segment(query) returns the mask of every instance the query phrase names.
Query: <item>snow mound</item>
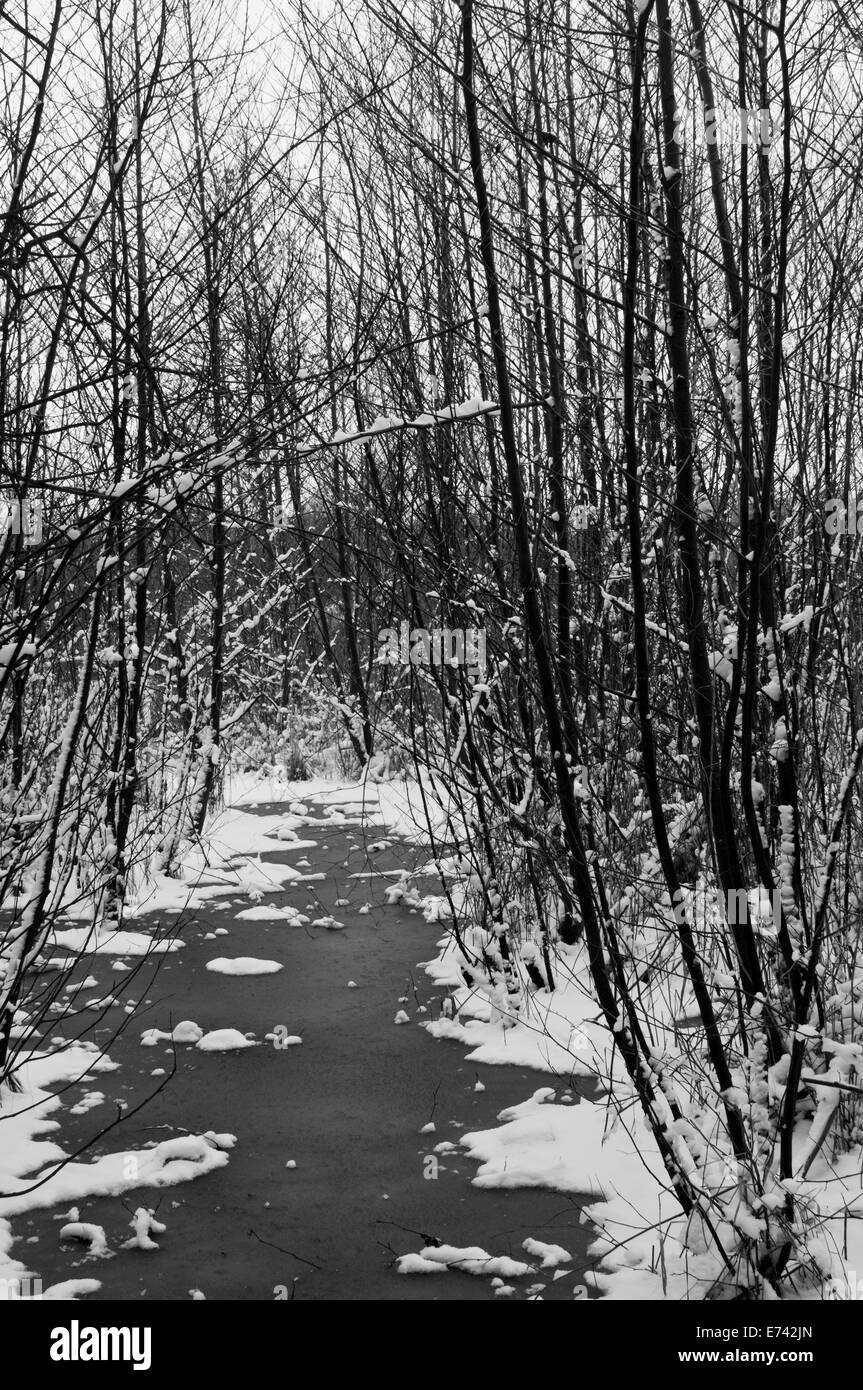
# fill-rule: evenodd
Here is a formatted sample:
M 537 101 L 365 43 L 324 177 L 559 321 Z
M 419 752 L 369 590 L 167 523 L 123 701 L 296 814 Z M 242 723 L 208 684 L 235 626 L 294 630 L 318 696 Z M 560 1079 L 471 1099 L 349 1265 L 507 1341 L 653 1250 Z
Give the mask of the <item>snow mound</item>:
M 283 966 L 279 963 L 271 960 L 248 957 L 239 957 L 235 958 L 217 958 L 206 963 L 206 970 L 227 975 L 244 976 L 271 974 L 282 970 Z
M 404 1255 L 398 1258 L 397 1269 L 400 1274 L 427 1274 L 451 1271 L 462 1272 L 478 1276 L 498 1276 L 504 1278 L 517 1278 L 533 1272 L 531 1265 L 515 1260 L 508 1256 L 493 1256 L 480 1247 L 455 1247 L 450 1245 L 426 1246 L 420 1253 Z
M 206 1052 L 224 1052 L 243 1049 L 260 1045 L 254 1041 L 248 1039 L 238 1030 L 231 1028 L 214 1030 L 202 1036 L 197 1043 L 197 1049 Z
M 203 1029 L 192 1021 L 186 1020 L 177 1024 L 172 1032 L 165 1032 L 155 1028 L 148 1029 L 142 1033 L 141 1046 L 156 1046 L 161 1040 L 192 1044 L 196 1043 L 203 1037 Z
M 89 1255 L 96 1257 L 106 1257 L 109 1253 L 105 1232 L 102 1226 L 87 1222 L 73 1221 L 64 1225 L 59 1232 L 59 1239 L 64 1240 L 74 1240 L 89 1245 Z
M 49 1166 L 49 1175 L 41 1186 L 35 1187 L 29 1178 L 24 1185 L 31 1190 L 0 1196 L 0 1217 L 6 1218 L 32 1210 L 88 1196 L 116 1196 L 129 1189 L 144 1186 L 159 1188 L 173 1186 L 200 1176 L 228 1164 L 228 1155 L 215 1149 L 201 1136 L 187 1135 L 160 1142 L 153 1149 L 122 1152 L 106 1155 L 91 1163 L 68 1162 L 58 1169 L 53 1161 Z
M 101 1281 L 87 1278 L 88 1279 L 71 1279 L 63 1281 L 51 1286 L 42 1293 L 42 1300 L 61 1301 L 74 1301 L 81 1296 L 96 1291 L 101 1288 Z
M 274 1043 L 278 1050 L 292 1046 L 302 1045 L 303 1040 L 300 1035 L 292 1034 L 288 1034 L 284 1031 L 270 1032 L 265 1035 L 265 1040 Z
M 225 1150 L 229 1150 L 235 1147 L 237 1143 L 237 1136 L 228 1132 L 217 1133 L 211 1130 L 203 1133 L 202 1137 L 216 1149 Z
M 239 911 L 235 916 L 235 920 L 254 920 L 269 921 L 282 920 L 289 915 L 285 910 L 274 905 L 261 905 Z
M 523 1241 L 522 1245 L 527 1254 L 541 1260 L 541 1269 L 553 1269 L 564 1263 L 571 1263 L 572 1255 L 559 1245 L 546 1243 L 533 1238 L 528 1238 Z
M 139 1206 L 129 1224 L 134 1231 L 134 1235 L 122 1243 L 121 1249 L 139 1249 L 147 1251 L 159 1249 L 158 1243 L 152 1239 L 152 1234 L 163 1234 L 166 1230 L 166 1225 L 156 1220 L 154 1210 Z

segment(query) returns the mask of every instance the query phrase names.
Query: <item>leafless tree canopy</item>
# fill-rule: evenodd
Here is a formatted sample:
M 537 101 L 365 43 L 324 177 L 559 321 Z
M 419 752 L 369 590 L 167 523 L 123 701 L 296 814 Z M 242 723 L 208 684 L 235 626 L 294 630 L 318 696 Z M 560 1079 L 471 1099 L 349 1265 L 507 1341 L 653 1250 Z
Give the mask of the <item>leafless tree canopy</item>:
M 71 894 L 111 926 L 153 866 L 172 874 L 219 798 L 222 768 L 282 762 L 295 777 L 325 765 L 378 777 L 420 771 L 443 788 L 471 833 L 439 846 L 471 871 L 469 907 L 455 915 L 466 973 L 517 1002 L 523 989 L 555 987 L 558 945 L 582 941 L 589 985 L 624 1069 L 622 1103 L 640 1105 L 694 1236 L 717 1255 L 726 1287 L 793 1297 L 822 1278 L 818 1218 L 794 1194 L 817 1154 L 841 1155 L 860 1141 L 862 863 L 858 776 L 863 758 L 861 559 L 856 502 L 861 447 L 863 23 L 856 7 L 817 0 L 674 0 L 263 4 L 247 14 L 218 0 L 0 0 L 0 487 L 5 510 L 0 552 L 0 1073 L 9 1077 L 57 994 L 33 971 Z M 483 669 L 433 659 L 422 633 L 482 631 Z M 839 1044 L 846 1082 L 823 1088 Z

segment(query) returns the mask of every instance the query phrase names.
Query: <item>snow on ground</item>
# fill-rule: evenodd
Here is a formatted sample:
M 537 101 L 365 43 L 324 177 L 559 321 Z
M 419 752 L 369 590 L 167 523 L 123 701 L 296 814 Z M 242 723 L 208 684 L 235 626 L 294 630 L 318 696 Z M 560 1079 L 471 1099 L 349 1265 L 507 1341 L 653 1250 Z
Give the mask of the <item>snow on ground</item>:
M 56 1117 L 63 1108 L 63 1098 L 47 1088 L 90 1079 L 93 1074 L 116 1070 L 116 1066 L 92 1044 L 79 1043 L 48 1054 L 32 1053 L 18 1063 L 15 1073 L 17 1092 L 4 1088 L 0 1101 L 0 1273 L 9 1297 L 15 1297 L 22 1281 L 39 1273 L 12 1256 L 13 1236 L 9 1218 L 35 1209 L 84 1200 L 90 1196 L 118 1195 L 139 1187 L 163 1188 L 188 1181 L 224 1166 L 229 1160 L 216 1136 L 188 1135 L 164 1141 L 149 1149 L 111 1153 L 87 1162 L 70 1161 L 54 1137 L 62 1126 Z M 67 1280 L 43 1290 L 45 1299 L 73 1299 L 99 1289 L 100 1281 L 91 1278 Z M 67 1233 L 81 1239 L 97 1230 L 83 1222 L 80 1230 Z
M 277 818 L 284 829 L 297 829 L 303 825 L 324 825 L 362 818 L 366 824 L 379 826 L 389 833 L 411 842 L 425 842 L 428 838 L 426 812 L 428 812 L 435 835 L 442 838 L 447 834 L 447 823 L 461 824 L 456 808 L 449 804 L 445 793 L 425 773 L 421 780 L 402 778 L 377 782 L 367 777 L 337 785 L 322 778 L 290 782 L 275 773 L 266 775 L 231 772 L 226 777 L 225 798 L 231 809 L 271 802 L 297 802 L 304 806 L 313 800 L 329 809 L 324 819 L 315 820 L 300 812 L 295 823 L 290 817 Z
M 597 1004 L 582 983 L 583 949 L 559 947 L 562 953 L 557 963 L 557 987 L 554 991 L 540 990 L 527 996 L 515 1026 L 505 1026 L 497 1015 L 499 1011 L 485 993 L 466 988 L 458 968 L 458 949 L 452 932 L 442 940 L 440 955 L 423 966 L 437 985 L 453 987 L 459 1018 L 442 1017 L 423 1025 L 435 1038 L 449 1038 L 471 1047 L 466 1060 L 493 1065 L 513 1065 L 528 1067 L 566 1079 L 608 1075 L 608 1031 L 598 1019 Z
M 317 799 L 338 792 L 332 781 L 322 777 L 300 782 L 287 779 L 282 768 L 278 767 L 269 772 L 242 772 L 229 764 L 224 770 L 224 795 L 226 803 L 234 807 L 280 802 L 288 803 L 302 798 Z
M 280 892 L 287 883 L 304 881 L 305 876 L 291 864 L 265 862 L 258 856 L 286 848 L 279 842 L 270 839 L 260 850 L 231 853 L 225 847 L 222 851 L 226 856 L 222 873 L 218 875 L 196 862 L 199 851 L 192 852 L 183 866 L 184 879 L 174 879 L 157 874 L 140 886 L 127 911 L 127 917 L 137 918 L 147 914 L 181 913 L 209 906 L 214 898 L 244 894 L 250 897 Z M 239 840 L 247 822 L 259 819 L 239 812 L 231 825 Z M 247 838 L 252 847 L 258 842 L 250 832 Z
M 453 1014 L 423 1025 L 433 1037 L 458 1042 L 471 1062 L 527 1067 L 569 1085 L 574 1077 L 596 1079 L 597 1093 L 576 1105 L 560 1103 L 548 1085 L 501 1112 L 495 1128 L 460 1136 L 461 1147 L 478 1164 L 473 1184 L 488 1188 L 543 1187 L 588 1197 L 585 1215 L 597 1232 L 591 1250 L 598 1268 L 586 1279 L 605 1298 L 682 1298 L 708 1294 L 718 1274 L 716 1258 L 668 1190 L 665 1169 L 590 990 L 583 947 L 556 946 L 556 990 L 525 989 L 518 1013 L 488 989 L 466 987 L 451 931 L 425 969 L 438 986 L 452 990 Z M 318 841 L 300 839 L 302 829 L 355 824 L 373 828 L 381 838 L 362 847 L 370 855 L 394 839 L 427 844 L 426 809 L 431 812 L 436 837 L 451 839 L 461 824 L 427 782 L 294 783 L 243 776 L 229 783 L 228 804 L 211 819 L 204 844 L 185 853 L 180 880 L 155 875 L 140 889 L 131 914 L 178 913 L 238 894 L 251 902 L 234 917 L 239 922 L 307 923 L 310 919 L 291 907 L 277 908 L 260 901 L 263 896 L 322 875 L 300 872 L 309 861 L 279 864 L 268 859 L 273 854 L 314 849 Z M 60 1147 L 40 1136 L 58 1127 L 45 1117 L 63 1104 L 44 1087 L 112 1067 L 110 1062 L 84 1047 L 35 1058 L 21 1068 L 31 1110 L 16 1096 L 4 1098 L 0 1190 L 0 1275 L 26 1272 L 11 1256 L 8 1217 L 31 1208 L 144 1186 L 161 1187 L 202 1175 L 228 1162 L 221 1136 L 210 1134 L 170 1140 L 137 1154 L 111 1154 L 92 1163 L 69 1163 L 28 1194 L 26 1178 L 62 1158 Z M 806 1182 L 794 1185 L 813 1229 L 809 1244 L 826 1271 L 838 1276 L 863 1266 L 863 1200 L 860 1153 L 855 1151 L 831 1162 L 819 1155 Z M 496 1278 L 500 1297 L 515 1292 L 504 1281 L 569 1262 L 567 1251 L 532 1238 L 523 1244 L 532 1265 L 474 1247 L 430 1246 L 399 1258 L 400 1274 L 433 1274 L 455 1269 Z M 119 957 L 177 950 L 184 943 L 141 931 L 100 933 L 84 926 L 56 933 L 56 946 Z M 234 1027 L 207 1032 L 186 1021 L 167 1034 L 148 1029 L 141 1043 L 186 1042 L 205 1052 L 231 1052 L 262 1045 Z M 429 921 L 448 919 L 450 907 L 445 896 L 420 896 L 406 871 L 389 871 L 388 899 L 422 912 Z M 238 976 L 275 973 L 283 968 L 277 961 L 243 956 L 207 961 L 209 971 Z M 757 1223 L 751 1212 L 742 1210 L 722 1235 L 729 1249 Z M 68 1281 L 46 1297 L 73 1297 L 99 1286 L 94 1280 Z M 671 1017 L 656 1017 L 657 1047 L 669 1042 Z M 449 897 L 457 912 L 464 902 L 464 885 L 449 883 Z M 261 803 L 281 801 L 286 810 L 252 814 Z M 454 860 L 439 864 L 449 879 L 458 873 Z M 313 924 L 339 928 L 337 918 L 320 917 Z M 287 1047 L 303 1040 L 293 1035 L 279 1042 Z M 312 801 L 324 806 L 322 813 L 310 813 Z M 410 1022 L 402 1009 L 393 1022 Z M 434 861 L 417 872 L 434 872 Z
M 228 787 L 227 805 L 211 818 L 203 844 L 185 849 L 178 878 L 148 871 L 135 886 L 126 917 L 173 917 L 239 894 L 252 902 L 238 917 L 247 922 L 284 920 L 289 926 L 310 920 L 293 908 L 275 909 L 261 903 L 262 896 L 324 875 L 305 874 L 293 864 L 272 862 L 271 855 L 315 849 L 318 840 L 299 837 L 305 826 L 366 825 L 416 838 L 424 834 L 422 807 L 409 783 L 381 785 L 368 780 L 339 787 L 322 780 L 290 786 L 282 778 L 234 777 Z M 226 1164 L 234 1136 L 213 1134 L 170 1139 L 143 1151 L 106 1154 L 92 1162 L 70 1162 L 54 1138 L 64 1101 L 51 1087 L 88 1079 L 115 1066 L 92 1045 L 79 1043 L 48 1054 L 32 1053 L 19 1059 L 15 1074 L 21 1091 L 3 1093 L 0 1124 L 0 1278 L 23 1280 L 30 1271 L 11 1255 L 12 1235 L 8 1219 L 29 1210 L 144 1187 L 164 1187 L 199 1177 Z M 49 946 L 82 955 L 110 955 L 115 962 L 181 950 L 184 941 L 147 930 L 104 931 L 91 923 L 92 904 L 69 894 L 65 916 L 82 924 L 56 931 Z M 203 1052 L 235 1051 L 258 1045 L 236 1028 L 217 1029 L 203 1035 L 198 1025 L 185 1020 L 168 1033 L 148 1029 L 140 1039 L 145 1047 L 164 1041 L 193 1044 Z M 208 970 L 233 975 L 255 975 L 280 971 L 280 962 L 244 957 L 208 961 Z M 100 1288 L 98 1279 L 72 1279 L 45 1291 L 45 1298 L 75 1298 Z M 103 1248 L 88 1224 L 76 1220 L 66 1233 L 88 1241 L 93 1255 Z M 287 803 L 288 812 L 260 815 L 250 813 L 263 801 Z M 75 1107 L 76 1113 L 104 1102 L 104 1092 L 93 1090 Z M 324 815 L 311 816 L 306 802 L 323 802 Z M 135 1217 L 143 1233 L 148 1209 L 141 1207 Z M 280 1040 L 286 1046 L 302 1043 L 299 1036 Z
M 181 949 L 184 943 L 177 939 L 163 940 L 142 932 L 132 932 L 121 930 L 104 930 L 83 927 L 59 930 L 54 932 L 51 945 L 64 948 L 83 957 L 99 954 L 141 956 L 170 953 Z
M 460 1144 L 479 1165 L 473 1185 L 488 1188 L 548 1188 L 592 1198 L 583 1211 L 598 1233 L 589 1251 L 598 1264 L 587 1280 L 601 1297 L 618 1299 L 707 1297 L 724 1271 L 696 1213 L 687 1223 L 673 1194 L 652 1132 L 644 1125 L 641 1107 L 590 992 L 584 948 L 558 945 L 555 991 L 526 992 L 518 1013 L 480 989 L 468 989 L 459 970 L 459 950 L 452 931 L 441 941 L 439 955 L 423 967 L 438 985 L 451 988 L 455 1016 L 421 1024 L 434 1037 L 451 1039 L 469 1048 L 466 1061 L 530 1067 L 569 1084 L 573 1077 L 595 1077 L 597 1094 L 574 1105 L 557 1102 L 554 1088 L 540 1088 L 529 1098 L 501 1112 L 497 1128 L 461 1135 Z M 831 1161 L 823 1151 L 813 1163 L 807 1180 L 775 1185 L 756 1214 L 741 1200 L 719 1232 L 727 1251 L 763 1229 L 764 1216 L 792 1190 L 808 1227 L 807 1248 L 823 1273 L 856 1287 L 855 1271 L 863 1267 L 863 1152 L 859 1147 Z M 738 1178 L 731 1159 L 710 1163 L 689 1175 L 707 1191 L 732 1189 Z M 656 1013 L 657 1048 L 670 1040 L 669 1020 Z M 821 1297 L 817 1287 L 801 1285 L 800 1297 Z M 419 1259 L 433 1259 L 426 1250 Z
M 188 912 L 208 905 L 220 897 L 241 894 L 256 899 L 265 894 L 281 892 L 286 884 L 303 881 L 308 877 L 291 864 L 273 862 L 265 857 L 285 850 L 298 851 L 315 848 L 317 840 L 280 839 L 279 832 L 305 822 L 303 817 L 287 817 L 283 814 L 256 815 L 240 806 L 227 806 L 216 811 L 208 823 L 204 843 L 186 848 L 180 867 L 180 878 L 169 877 L 159 872 L 150 872 L 137 883 L 126 911 L 127 917 L 136 918 L 145 915 Z M 70 915 L 87 915 L 80 904 Z
M 428 839 L 425 814 L 430 814 L 435 836 L 443 837 L 462 821 L 427 777 L 420 783 L 406 779 L 383 783 L 364 779 L 336 786 L 321 779 L 291 784 L 275 772 L 265 776 L 227 772 L 224 805 L 209 818 L 204 843 L 186 848 L 178 878 L 151 871 L 136 884 L 125 913 L 129 919 L 158 913 L 176 915 L 207 906 L 221 896 L 244 894 L 257 901 L 263 894 L 281 892 L 287 883 L 317 880 L 323 875 L 304 873 L 292 864 L 274 862 L 266 857 L 285 850 L 300 852 L 316 848 L 318 840 L 299 838 L 301 828 L 325 829 L 331 825 L 360 825 L 379 828 L 408 842 L 425 843 Z M 70 898 L 65 915 L 84 920 L 92 910 L 90 904 Z M 257 814 L 257 806 L 272 803 L 285 804 L 288 810 Z M 323 816 L 311 815 L 308 804 L 311 800 L 324 805 Z M 115 937 L 115 955 L 124 950 Z M 130 953 L 143 954 L 141 942 Z

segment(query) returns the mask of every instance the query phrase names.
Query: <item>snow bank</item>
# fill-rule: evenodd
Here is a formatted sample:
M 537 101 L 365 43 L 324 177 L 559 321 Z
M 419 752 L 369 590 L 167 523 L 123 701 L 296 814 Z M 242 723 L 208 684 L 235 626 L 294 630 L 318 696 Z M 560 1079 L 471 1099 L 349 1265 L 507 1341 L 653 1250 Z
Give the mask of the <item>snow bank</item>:
M 71 928 L 54 931 L 52 944 L 66 949 L 75 954 L 100 954 L 140 956 L 169 953 L 181 949 L 185 943 L 177 939 L 163 940 L 145 933 L 120 930 L 104 930 L 89 928 Z
M 11 1256 L 12 1238 L 10 1217 L 59 1204 L 79 1203 L 91 1196 L 116 1196 L 139 1187 L 164 1188 L 197 1178 L 228 1164 L 228 1154 L 204 1135 L 188 1135 L 163 1141 L 152 1148 L 111 1153 L 89 1162 L 71 1162 L 53 1137 L 61 1127 L 53 1116 L 63 1109 L 63 1098 L 47 1088 L 90 1079 L 93 1074 L 116 1070 L 116 1066 L 91 1043 L 77 1043 L 52 1053 L 31 1053 L 20 1061 L 15 1072 L 20 1091 L 0 1090 L 0 1276 L 10 1290 L 34 1271 Z M 71 1279 L 52 1286 L 41 1295 L 48 1300 L 69 1300 L 97 1291 L 101 1282 L 93 1279 Z

